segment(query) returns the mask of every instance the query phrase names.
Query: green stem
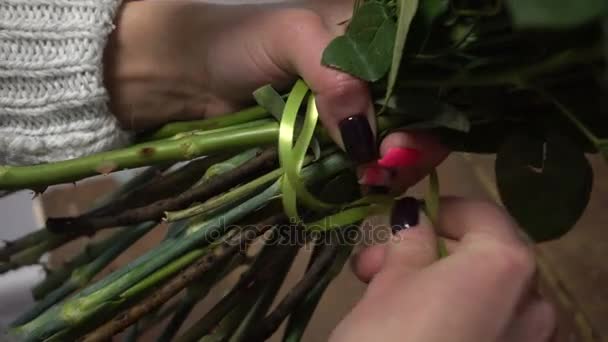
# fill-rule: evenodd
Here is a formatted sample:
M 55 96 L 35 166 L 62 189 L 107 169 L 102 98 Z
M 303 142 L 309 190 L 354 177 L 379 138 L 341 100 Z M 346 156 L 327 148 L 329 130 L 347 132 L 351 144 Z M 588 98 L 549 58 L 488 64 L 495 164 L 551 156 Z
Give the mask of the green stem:
M 440 193 L 440 188 L 438 174 L 436 169 L 433 169 L 429 176 L 429 189 L 427 195 L 425 199 L 425 205 L 426 213 L 434 227 L 438 230 L 437 224 L 439 219 Z M 443 239 L 439 235 L 437 231 L 437 245 L 439 259 L 448 256 L 447 248 Z
M 160 337 L 158 338 L 157 342 L 168 342 L 172 341 L 193 309 L 199 301 L 205 298 L 213 286 L 236 268 L 242 264 L 243 260 L 243 255 L 236 255 L 231 262 L 226 264 L 226 266 L 211 270 L 207 272 L 206 276 L 203 276 L 201 280 L 189 287 L 186 294 L 179 304 L 175 311 L 175 313 Z
M 202 317 L 187 331 L 175 341 L 180 342 L 193 342 L 208 334 L 231 312 L 237 311 L 241 313 L 238 328 L 244 322 L 248 327 L 252 317 L 251 312 L 259 312 L 263 316 L 265 312 L 261 312 L 264 307 L 272 303 L 272 299 L 278 290 L 297 253 L 299 246 L 279 245 L 275 243 L 280 236 L 275 230 L 272 240 L 264 246 L 250 269 L 243 275 L 241 279 L 228 294 L 217 303 L 206 315 Z M 238 335 L 245 327 L 241 326 L 236 332 L 235 328 L 220 336 L 215 336 L 223 340 L 233 334 Z M 245 320 L 246 315 L 251 318 Z M 243 302 L 248 303 L 243 306 Z
M 164 126 L 152 134 L 143 137 L 143 141 L 155 140 L 167 138 L 183 133 L 193 131 L 199 131 L 212 130 L 250 122 L 252 121 L 269 117 L 269 115 L 265 109 L 260 106 L 249 108 L 233 114 L 201 120 L 171 123 Z
M 5 246 L 0 250 L 0 262 L 7 262 L 10 260 L 10 256 L 18 252 L 37 245 L 47 240 L 51 234 L 51 233 L 44 229 L 42 229 L 31 233 L 17 240 L 10 242 L 6 242 Z
M 86 246 L 82 252 L 59 268 L 53 271 L 40 283 L 33 288 L 32 292 L 34 299 L 39 300 L 43 298 L 49 293 L 63 284 L 69 277 L 74 270 L 84 265 L 88 264 L 109 248 L 123 239 L 126 230 L 121 229 L 110 237 L 100 242 L 91 243 Z
M 476 75 L 472 75 L 467 72 L 459 73 L 452 77 L 444 80 L 422 79 L 415 80 L 411 79 L 406 79 L 399 81 L 399 86 L 412 87 L 469 87 L 492 86 L 506 85 L 523 86 L 527 85 L 528 81 L 535 77 L 573 64 L 588 63 L 603 57 L 604 51 L 600 45 L 587 48 L 573 49 L 558 53 L 545 59 L 539 63 L 512 69 L 491 74 L 487 73 L 482 76 Z
M 283 173 L 282 169 L 278 169 L 235 189 L 221 195 L 215 197 L 201 204 L 195 205 L 184 210 L 173 212 L 167 212 L 165 215 L 165 221 L 172 222 L 181 220 L 195 216 L 203 216 L 197 219 L 204 219 L 211 215 L 215 215 L 217 211 L 229 206 L 238 201 L 246 199 L 257 190 L 280 177 Z
M 269 144 L 275 142 L 278 134 L 278 123 L 268 123 L 257 127 L 232 131 L 229 135 L 220 133 L 214 134 L 196 134 L 178 139 L 171 139 L 146 143 L 119 150 L 111 151 L 76 159 L 47 164 L 28 166 L 0 166 L 0 189 L 15 189 L 44 187 L 49 185 L 76 181 L 90 176 L 149 165 L 187 160 L 215 152 L 238 148 L 239 149 Z
M 10 271 L 18 269 L 22 267 L 38 264 L 41 257 L 45 253 L 52 249 L 52 245 L 48 242 L 43 242 L 37 245 L 24 250 L 12 256 L 8 262 L 0 263 L 0 274 L 6 273 Z
M 4 261 L 10 261 L 10 256 L 29 248 L 34 247 L 42 243 L 48 243 L 48 241 L 53 241 L 49 247 L 50 251 L 78 237 L 77 235 L 60 235 L 54 234 L 46 229 L 41 229 L 22 237 L 15 241 L 7 243 L 7 245 L 0 250 L 0 262 Z M 103 212 L 107 207 L 111 207 L 115 200 L 146 183 L 161 171 L 163 168 L 152 167 L 154 168 L 148 168 L 143 172 L 132 178 L 119 188 L 108 195 L 103 197 L 94 203 L 93 207 L 86 213 L 90 215 L 97 213 Z
M 597 147 L 608 144 L 608 139 L 601 139 L 596 136 L 580 121 L 572 111 L 551 94 L 545 91 L 540 89 L 535 89 L 553 104 L 572 124 L 576 126 L 583 135 L 593 144 Z
M 232 342 L 245 342 L 249 341 L 249 335 L 261 318 L 265 316 L 277 296 L 280 289 L 299 251 L 299 246 L 278 246 L 286 251 L 272 251 L 278 247 L 271 245 L 271 258 L 282 254 L 282 264 L 267 271 L 262 270 L 259 272 L 272 272 L 272 276 L 269 280 L 260 281 L 264 286 L 261 292 L 256 296 L 256 300 L 250 307 L 249 311 L 233 334 L 229 341 Z M 267 267 L 271 266 L 268 262 L 262 262 Z
M 279 193 L 279 184 L 275 183 L 266 190 L 243 203 L 219 216 L 202 223 L 198 223 L 189 228 L 183 236 L 163 242 L 155 249 L 145 254 L 128 265 L 95 284 L 91 285 L 62 304 L 54 306 L 27 324 L 14 328 L 12 333 L 27 341 L 43 340 L 60 332 L 77 327 L 94 317 L 98 320 L 104 319 L 96 314 L 112 315 L 118 310 L 120 303 L 127 299 L 123 294 L 140 282 L 180 257 L 210 242 L 213 237 L 221 236 L 236 222 L 246 217 L 276 197 Z M 312 183 L 324 180 L 351 166 L 342 154 L 334 154 L 305 168 L 302 173 L 302 177 L 308 182 Z
M 291 313 L 283 338 L 283 342 L 299 342 L 302 338 L 313 314 L 317 307 L 322 297 L 330 283 L 340 274 L 345 264 L 348 260 L 354 247 L 353 245 L 346 244 L 340 246 L 336 257 L 333 263 L 330 267 L 324 274 L 320 281 L 311 289 Z M 311 264 L 315 261 L 312 259 Z
M 123 340 L 125 342 L 137 342 L 140 332 L 140 322 L 136 322 L 136 323 L 132 325 L 126 333 Z
M 119 232 L 121 239 L 117 240 L 111 238 L 113 244 L 106 247 L 109 247 L 90 263 L 74 269 L 68 281 L 53 291 L 43 300 L 39 302 L 31 309 L 16 319 L 11 325 L 13 327 L 25 324 L 37 317 L 46 310 L 62 300 L 70 294 L 85 285 L 104 268 L 130 246 L 155 227 L 155 223 L 146 223 L 136 227 L 128 229 L 124 232 Z

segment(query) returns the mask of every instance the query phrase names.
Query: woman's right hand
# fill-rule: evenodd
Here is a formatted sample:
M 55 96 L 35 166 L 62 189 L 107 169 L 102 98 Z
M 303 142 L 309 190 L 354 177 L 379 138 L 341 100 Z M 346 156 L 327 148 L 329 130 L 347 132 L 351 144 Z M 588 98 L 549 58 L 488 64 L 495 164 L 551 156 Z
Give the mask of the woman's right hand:
M 533 253 L 519 237 L 516 224 L 503 209 L 485 202 L 452 198 L 441 201 L 438 232 L 447 239 L 449 255 L 439 261 L 435 231 L 425 216 L 420 213 L 416 199 L 405 199 L 396 206 L 392 216 L 392 228 L 412 227 L 397 232 L 388 244 L 372 246 L 357 255 L 354 262 L 355 273 L 364 281 L 369 281 L 369 286 L 363 298 L 335 330 L 331 342 L 373 341 L 460 342 L 541 342 L 550 340 L 555 329 L 556 316 L 552 306 L 535 291 L 535 261 Z

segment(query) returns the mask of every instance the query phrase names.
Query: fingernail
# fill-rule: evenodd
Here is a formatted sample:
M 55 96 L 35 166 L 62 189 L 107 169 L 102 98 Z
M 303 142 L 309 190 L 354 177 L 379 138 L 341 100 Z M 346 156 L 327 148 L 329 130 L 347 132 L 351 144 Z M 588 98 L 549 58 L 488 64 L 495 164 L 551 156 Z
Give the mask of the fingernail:
M 418 200 L 414 198 L 410 197 L 406 197 L 396 201 L 393 207 L 390 220 L 391 228 L 394 235 L 401 231 L 418 225 L 419 223 L 420 208 L 420 204 Z
M 414 165 L 420 160 L 421 154 L 419 150 L 411 148 L 405 148 L 395 147 L 389 149 L 382 159 L 378 160 L 378 165 L 388 168 L 401 168 Z
M 365 193 L 369 195 L 386 195 L 390 194 L 390 190 L 388 187 L 384 186 L 367 186 L 365 190 Z
M 380 167 L 375 165 L 371 165 L 364 168 L 362 176 L 359 180 L 359 184 L 363 185 L 372 186 L 381 186 L 385 187 L 389 185 L 391 180 L 391 171 L 385 168 Z
M 352 161 L 359 165 L 375 161 L 378 157 L 378 150 L 373 132 L 366 115 L 360 114 L 343 119 L 339 124 L 339 128 L 346 152 Z

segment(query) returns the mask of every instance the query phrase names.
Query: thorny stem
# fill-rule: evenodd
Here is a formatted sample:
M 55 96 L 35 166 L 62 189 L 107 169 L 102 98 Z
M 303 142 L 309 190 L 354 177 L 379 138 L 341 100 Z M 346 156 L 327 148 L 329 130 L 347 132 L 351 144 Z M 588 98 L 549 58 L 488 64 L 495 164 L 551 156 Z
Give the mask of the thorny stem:
M 337 241 L 332 241 L 332 244 L 323 249 L 303 278 L 296 285 L 289 293 L 277 306 L 272 313 L 267 316 L 260 322 L 256 324 L 256 329 L 247 337 L 253 341 L 263 341 L 270 337 L 279 327 L 291 311 L 312 288 L 319 282 L 323 275 L 323 271 L 327 269 L 337 254 L 339 245 Z M 333 231 L 334 238 L 336 231 Z
M 240 250 L 244 244 L 248 244 L 255 239 L 276 225 L 280 224 L 286 220 L 284 214 L 278 214 L 273 216 L 253 227 L 248 227 L 240 233 L 221 244 L 208 254 L 201 257 L 193 264 L 185 269 L 178 275 L 153 293 L 141 302 L 133 306 L 126 311 L 88 335 L 84 337 L 83 342 L 105 341 L 126 328 L 170 299 L 207 271 L 220 264 L 226 261 Z
M 259 311 L 272 302 L 267 303 L 270 296 L 274 297 L 300 247 L 299 245 L 280 244 L 274 243 L 278 240 L 270 240 L 258 255 L 252 267 L 245 272 L 230 292 L 224 297 L 205 315 L 200 319 L 187 331 L 175 341 L 180 342 L 197 342 L 201 337 L 209 334 L 230 312 L 240 311 L 243 323 L 249 321 L 243 317 L 251 311 Z M 281 238 L 276 229 L 272 239 Z M 243 302 L 248 306 L 242 311 Z M 265 310 L 259 313 L 264 314 Z
M 547 92 L 538 88 L 537 91 L 551 102 L 572 124 L 576 126 L 579 130 L 604 156 L 608 161 L 608 139 L 601 139 L 596 136 L 579 120 L 574 113 L 556 98 Z
M 45 228 L 31 233 L 12 242 L 8 242 L 0 251 L 0 263 L 3 261 L 10 261 L 10 257 L 26 249 L 31 248 L 48 241 L 57 241 L 48 249 L 54 249 L 80 236 L 75 234 L 63 235 L 59 235 L 53 234 Z M 152 167 L 148 168 L 144 171 L 131 179 L 126 183 L 113 192 L 97 201 L 87 213 L 89 215 L 105 212 L 110 210 L 113 205 L 113 201 L 138 188 L 149 182 L 166 168 L 164 165 L 157 167 Z
M 158 221 L 162 219 L 165 212 L 184 208 L 196 201 L 202 202 L 260 174 L 275 166 L 277 155 L 276 149 L 271 148 L 238 168 L 213 178 L 199 186 L 186 191 L 176 197 L 156 202 L 144 207 L 128 210 L 116 215 L 97 217 L 53 218 L 47 221 L 47 229 L 61 233 L 67 233 L 74 230 L 88 232 L 111 226 L 124 226 L 146 221 Z
M 195 182 L 199 180 L 207 169 L 216 163 L 222 161 L 224 158 L 214 156 L 194 160 L 172 172 L 158 176 L 152 181 L 142 185 L 119 197 L 114 201 L 106 206 L 103 211 L 90 213 L 86 216 L 106 216 L 120 212 L 128 209 L 140 207 L 172 196 L 176 193 L 181 193 L 191 187 Z
M 332 280 L 340 274 L 345 264 L 348 260 L 354 247 L 352 244 L 341 244 L 338 253 L 329 269 L 323 272 L 321 279 L 317 282 L 295 306 L 291 311 L 290 317 L 285 330 L 285 334 L 283 338 L 283 342 L 299 342 L 301 339 L 306 329 L 314 312 L 320 301 L 322 296 Z M 321 252 L 325 248 L 331 248 L 331 246 L 323 245 L 317 245 L 321 248 Z M 313 255 L 313 259 L 307 271 L 308 271 L 318 256 Z
M 193 309 L 199 301 L 205 298 L 214 285 L 237 267 L 243 264 L 246 258 L 245 254 L 238 254 L 233 257 L 233 260 L 225 265 L 218 265 L 218 272 L 210 274 L 207 274 L 188 288 L 186 294 L 179 303 L 175 310 L 175 313 L 165 328 L 162 334 L 157 341 L 160 342 L 168 342 L 172 341 Z
M 216 152 L 239 148 L 240 149 L 270 144 L 276 141 L 278 133 L 278 124 L 273 122 L 254 128 L 236 129 L 228 134 L 193 134 L 177 139 L 169 139 L 140 144 L 128 148 L 101 153 L 81 158 L 53 163 L 30 166 L 0 166 L 0 189 L 44 188 L 49 185 L 76 181 L 93 175 L 106 174 L 119 170 L 134 168 L 150 165 L 188 160 Z
M 232 126 L 247 123 L 256 120 L 266 118 L 269 116 L 266 110 L 259 106 L 249 108 L 233 114 L 229 115 L 206 119 L 193 121 L 169 123 L 153 133 L 141 138 L 145 141 L 169 138 L 179 134 L 191 131 L 197 131 L 214 130 L 220 128 Z
M 45 297 L 48 293 L 61 286 L 75 269 L 91 262 L 106 250 L 121 240 L 122 240 L 125 231 L 119 230 L 110 237 L 102 241 L 88 244 L 81 253 L 76 256 L 56 270 L 52 270 L 50 274 L 39 284 L 32 289 L 32 293 L 35 299 L 39 300 Z
M 97 257 L 91 262 L 76 268 L 72 271 L 69 278 L 62 285 L 55 289 L 47 296 L 33 307 L 15 320 L 11 326 L 17 326 L 25 324 L 38 316 L 47 309 L 62 300 L 73 292 L 89 283 L 91 279 L 110 263 L 125 250 L 138 240 L 145 234 L 156 226 L 152 223 L 146 223 L 129 230 L 125 233 L 119 232 L 121 239 L 117 241 L 112 239 L 115 243 L 109 246 Z
M 210 199 L 202 204 L 196 205 L 181 211 L 171 212 L 165 212 L 165 221 L 172 222 L 182 220 L 188 218 L 205 214 L 213 215 L 214 211 L 224 206 L 239 200 L 246 199 L 248 196 L 261 187 L 279 178 L 283 173 L 282 169 L 278 169 L 239 187 L 231 191 Z

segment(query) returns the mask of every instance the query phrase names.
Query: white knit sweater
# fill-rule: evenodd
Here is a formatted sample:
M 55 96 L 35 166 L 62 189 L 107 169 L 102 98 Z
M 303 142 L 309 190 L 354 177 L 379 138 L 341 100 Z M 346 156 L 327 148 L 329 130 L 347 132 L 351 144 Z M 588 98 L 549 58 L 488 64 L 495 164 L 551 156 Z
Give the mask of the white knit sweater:
M 121 0 L 0 0 L 0 165 L 34 164 L 73 158 L 117 147 L 128 142 L 130 134 L 122 130 L 108 108 L 108 94 L 103 85 L 102 56 L 107 39 L 113 28 L 113 19 Z

